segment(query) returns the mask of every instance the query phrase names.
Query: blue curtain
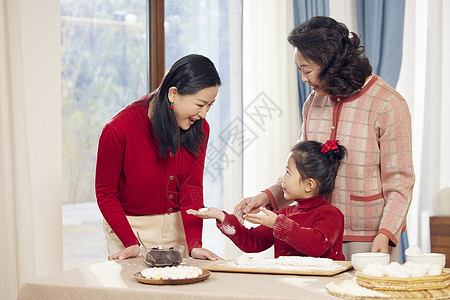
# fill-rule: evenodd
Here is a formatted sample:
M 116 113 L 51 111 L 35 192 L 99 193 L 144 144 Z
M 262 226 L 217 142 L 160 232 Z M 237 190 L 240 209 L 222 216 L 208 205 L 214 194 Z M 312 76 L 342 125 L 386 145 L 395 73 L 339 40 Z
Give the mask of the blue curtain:
M 398 81 L 402 58 L 403 31 L 405 2 L 404 0 L 358 0 L 357 5 L 359 34 L 362 43 L 366 48 L 366 53 L 373 67 L 373 72 L 381 77 L 393 87 L 395 88 Z
M 357 4 L 359 33 L 362 43 L 366 48 L 366 53 L 373 67 L 373 73 L 378 75 L 395 88 L 398 81 L 402 58 L 402 50 L 405 0 L 358 0 Z M 407 233 L 406 231 L 400 236 L 399 247 L 399 263 L 405 263 L 405 258 L 404 250 L 409 247 Z
M 294 25 L 295 27 L 306 21 L 310 18 L 314 16 L 329 16 L 329 0 L 293 0 L 294 16 Z M 301 77 L 298 71 L 298 83 L 299 105 L 300 115 L 302 118 L 302 111 L 303 105 L 308 97 L 312 90 L 308 84 L 301 81 Z

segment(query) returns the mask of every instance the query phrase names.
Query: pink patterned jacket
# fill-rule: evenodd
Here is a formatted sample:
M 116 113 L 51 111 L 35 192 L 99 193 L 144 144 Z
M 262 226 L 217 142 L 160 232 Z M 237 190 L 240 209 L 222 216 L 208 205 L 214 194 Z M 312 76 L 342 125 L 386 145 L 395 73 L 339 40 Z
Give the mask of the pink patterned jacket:
M 411 131 L 411 118 L 407 104 L 400 94 L 379 77 L 374 74 L 367 84 L 357 93 L 347 98 L 331 96 L 319 97 L 313 92 L 308 98 L 303 109 L 303 124 L 299 140 L 314 140 L 324 143 L 329 139 L 336 140 L 348 150 L 347 157 L 343 160 L 337 176 L 335 189 L 331 194 L 331 203 L 340 209 L 345 217 L 344 241 L 371 242 L 378 233 L 383 233 L 389 237 L 391 245 L 397 245 L 401 233 L 406 225 L 406 217 L 412 198 L 412 192 L 415 179 L 412 158 Z M 264 191 L 269 196 L 272 207 L 277 210 L 286 204 L 279 181 Z

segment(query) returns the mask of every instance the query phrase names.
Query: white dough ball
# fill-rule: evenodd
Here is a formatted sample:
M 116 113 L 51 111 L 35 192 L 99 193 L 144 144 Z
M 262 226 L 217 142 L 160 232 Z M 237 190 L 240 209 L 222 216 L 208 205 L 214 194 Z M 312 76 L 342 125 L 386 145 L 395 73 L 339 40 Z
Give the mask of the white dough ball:
M 436 264 L 432 264 L 429 269 L 428 271 L 428 275 L 431 276 L 437 276 L 441 275 L 442 271 L 442 267 L 441 269 L 440 265 Z
M 242 255 L 238 257 L 235 259 L 235 263 L 238 265 L 244 265 L 248 264 L 250 259 L 248 255 L 246 254 L 242 254 Z
M 423 267 L 419 266 L 420 267 L 414 268 L 411 270 L 411 277 L 422 277 L 426 275 L 427 273 L 427 272 Z
M 405 255 L 412 256 L 422 256 L 423 254 L 422 250 L 416 245 L 413 245 L 411 246 L 405 250 Z
M 424 263 L 421 263 L 422 267 L 428 272 L 428 271 L 430 268 L 430 263 L 426 262 L 422 262 Z
M 367 267 L 363 269 L 362 272 L 363 273 L 369 276 L 379 277 L 383 277 L 384 275 L 382 271 L 375 267 Z
M 400 264 L 397 262 L 392 262 L 388 265 L 394 268 L 396 268 L 400 267 Z

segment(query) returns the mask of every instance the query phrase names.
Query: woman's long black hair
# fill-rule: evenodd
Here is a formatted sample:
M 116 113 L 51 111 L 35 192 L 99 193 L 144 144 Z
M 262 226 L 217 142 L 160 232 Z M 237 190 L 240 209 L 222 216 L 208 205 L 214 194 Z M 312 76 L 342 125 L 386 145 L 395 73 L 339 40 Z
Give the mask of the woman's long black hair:
M 218 72 L 211 60 L 204 56 L 196 54 L 191 54 L 181 58 L 173 64 L 162 80 L 160 86 L 144 100 L 154 101 L 153 112 L 151 119 L 152 125 L 157 137 L 160 141 L 160 156 L 165 157 L 168 149 L 175 154 L 181 147 L 184 147 L 196 155 L 200 152 L 199 147 L 205 142 L 205 135 L 203 132 L 203 119 L 196 121 L 189 129 L 185 130 L 180 129 L 175 116 L 173 112 L 170 108 L 171 104 L 168 98 L 168 92 L 171 87 L 176 87 L 180 95 L 189 95 L 194 94 L 203 89 L 209 87 L 222 85 Z
M 352 37 L 349 36 L 349 31 L 345 25 L 329 17 L 317 16 L 309 19 L 292 30 L 288 37 L 288 41 L 307 59 L 319 65 L 321 69 L 321 71 L 318 77 L 321 83 L 323 90 L 330 95 L 341 96 L 348 96 L 362 88 L 366 79 L 372 72 L 372 67 L 367 57 L 363 55 L 365 50 L 360 44 L 360 39 L 355 33 L 351 33 Z

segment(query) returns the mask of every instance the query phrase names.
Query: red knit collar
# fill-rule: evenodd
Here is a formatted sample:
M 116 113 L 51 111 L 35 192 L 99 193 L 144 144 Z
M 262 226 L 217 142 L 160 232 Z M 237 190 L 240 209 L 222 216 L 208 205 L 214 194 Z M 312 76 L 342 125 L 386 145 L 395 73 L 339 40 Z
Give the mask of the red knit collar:
M 302 209 L 308 209 L 316 207 L 324 204 L 325 203 L 329 203 L 322 197 L 324 196 L 320 194 L 309 198 L 299 199 L 296 200 L 295 199 L 297 208 Z

